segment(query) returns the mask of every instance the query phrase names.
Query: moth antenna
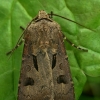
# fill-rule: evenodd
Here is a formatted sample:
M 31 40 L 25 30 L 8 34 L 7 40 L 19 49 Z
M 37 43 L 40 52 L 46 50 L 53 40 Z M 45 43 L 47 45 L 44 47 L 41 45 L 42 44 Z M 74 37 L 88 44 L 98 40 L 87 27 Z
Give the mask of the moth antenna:
M 51 19 L 53 15 L 67 20 L 76 24 L 83 27 L 95 32 L 96 32 L 96 31 L 89 28 L 81 24 L 70 19 L 59 15 L 58 14 L 54 14 L 51 10 L 51 13 L 47 15 L 50 15 Z

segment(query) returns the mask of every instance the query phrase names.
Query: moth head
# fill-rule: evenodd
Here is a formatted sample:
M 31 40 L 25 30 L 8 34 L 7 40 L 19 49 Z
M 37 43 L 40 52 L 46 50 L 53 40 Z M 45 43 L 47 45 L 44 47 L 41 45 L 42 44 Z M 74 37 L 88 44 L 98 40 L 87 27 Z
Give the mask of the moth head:
M 49 16 L 44 10 L 40 10 L 42 11 L 39 11 L 38 17 L 39 19 L 44 18 L 49 18 Z

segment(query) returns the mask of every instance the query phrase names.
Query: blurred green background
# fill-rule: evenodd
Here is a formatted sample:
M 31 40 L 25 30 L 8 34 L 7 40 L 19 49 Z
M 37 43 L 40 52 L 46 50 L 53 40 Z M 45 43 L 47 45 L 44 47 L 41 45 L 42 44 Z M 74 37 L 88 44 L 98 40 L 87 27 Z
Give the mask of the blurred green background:
M 79 100 L 100 100 L 100 77 L 93 77 L 95 78 L 91 77 L 88 77 L 88 79 L 84 87 L 82 95 L 81 95 Z
M 19 75 L 20 74 L 21 60 L 23 45 L 18 48 L 13 54 L 10 58 L 6 56 L 6 53 L 14 47 L 18 39 L 22 33 L 22 29 L 21 31 L 19 27 L 22 26 L 25 28 L 32 19 L 34 17 L 37 15 L 39 10 L 45 10 L 49 14 L 51 10 L 55 13 L 73 20 L 85 26 L 90 28 L 95 31 L 95 32 L 80 26 L 76 25 L 76 24 L 63 19 L 57 17 L 53 17 L 53 21 L 54 20 L 60 24 L 63 34 L 73 43 L 78 46 L 79 44 L 79 46 L 88 50 L 88 52 L 84 52 L 72 47 L 71 45 L 65 42 L 66 50 L 68 55 L 70 66 L 72 76 L 74 84 L 75 90 L 75 96 L 76 100 L 100 100 L 100 0 L 49 0 L 0 0 L 0 100 L 16 100 L 17 94 Z

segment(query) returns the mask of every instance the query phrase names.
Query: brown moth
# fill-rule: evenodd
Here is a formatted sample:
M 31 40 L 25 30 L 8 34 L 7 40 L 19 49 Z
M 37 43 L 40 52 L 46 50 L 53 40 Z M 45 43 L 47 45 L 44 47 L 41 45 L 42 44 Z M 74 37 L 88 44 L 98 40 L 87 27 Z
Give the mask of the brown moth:
M 44 11 L 39 11 L 39 13 L 37 17 L 32 20 L 29 24 L 26 29 L 25 29 L 21 27 L 24 31 L 20 38 L 19 39 L 16 45 L 11 51 L 7 53 L 7 55 L 12 54 L 23 42 L 23 40 L 25 40 L 23 54 L 22 66 L 21 68 L 19 84 L 18 91 L 18 96 L 17 100 L 75 100 L 73 83 L 71 77 L 70 70 L 67 57 L 66 54 L 64 44 L 64 39 L 73 46 L 76 47 L 76 48 L 87 52 L 88 50 L 80 48 L 75 45 L 65 37 L 63 37 L 63 35 L 60 29 L 60 26 L 56 22 L 51 19 L 52 15 L 60 17 L 75 23 L 92 31 L 94 31 L 74 21 L 59 15 L 51 13 L 52 14 L 48 14 Z M 22 36 L 24 38 L 21 40 Z
M 23 43 L 23 39 L 25 41 L 24 46 L 22 61 L 22 65 L 20 75 L 18 91 L 18 96 L 17 100 L 75 100 L 74 89 L 69 66 L 68 61 L 66 54 L 66 51 L 64 45 L 64 39 L 74 47 L 83 51 L 87 52 L 89 50 L 83 49 L 81 48 L 72 43 L 72 42 L 65 37 L 64 38 L 59 25 L 59 24 L 54 21 L 51 19 L 52 15 L 60 17 L 70 21 L 88 29 L 95 32 L 95 31 L 80 24 L 74 21 L 59 15 L 51 13 L 52 14 L 48 14 L 44 11 L 39 11 L 39 12 L 38 16 L 33 19 L 29 24 L 26 29 L 25 29 L 21 27 L 24 31 L 20 38 L 19 39 L 16 45 L 11 51 L 7 53 L 7 55 L 11 54 Z M 24 38 L 21 40 L 22 36 Z
M 66 58 L 66 52 L 63 41 L 63 35 L 60 28 L 59 24 L 52 20 L 48 14 L 44 11 L 39 11 L 39 13 L 37 17 L 33 20 L 30 23 L 24 31 L 24 38 L 25 40 L 23 54 L 22 59 L 22 65 L 20 75 L 18 91 L 18 96 L 17 100 L 75 100 L 74 91 L 74 87 L 71 76 L 68 60 Z

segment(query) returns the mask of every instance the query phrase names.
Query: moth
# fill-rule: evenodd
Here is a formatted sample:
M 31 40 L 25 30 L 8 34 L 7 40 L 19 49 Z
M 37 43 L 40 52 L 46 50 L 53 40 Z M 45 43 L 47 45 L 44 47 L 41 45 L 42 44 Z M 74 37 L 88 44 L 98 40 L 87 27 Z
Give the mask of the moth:
M 17 100 L 75 100 L 74 87 L 70 71 L 70 69 L 66 52 L 64 45 L 64 39 L 65 39 L 73 46 L 79 48 L 77 49 L 82 49 L 73 44 L 66 38 L 63 37 L 63 34 L 58 23 L 52 20 L 51 17 L 52 14 L 47 14 L 45 11 L 41 10 L 43 11 L 39 11 L 38 16 L 36 17 L 32 20 L 24 31 L 21 37 L 23 36 L 24 41 L 24 46 L 22 58 L 22 64 L 21 69 L 19 82 L 18 89 L 18 95 Z M 23 41 L 21 40 L 20 40 L 12 51 L 8 52 L 7 55 L 8 55 L 14 51 Z

